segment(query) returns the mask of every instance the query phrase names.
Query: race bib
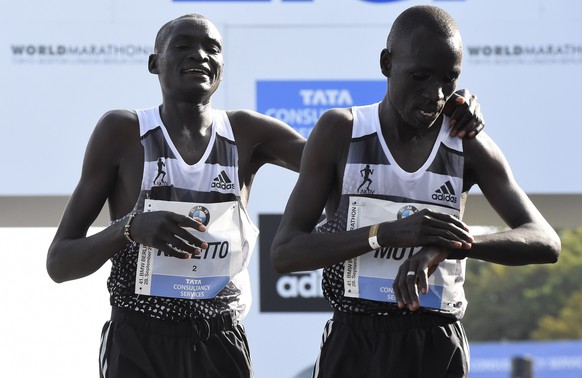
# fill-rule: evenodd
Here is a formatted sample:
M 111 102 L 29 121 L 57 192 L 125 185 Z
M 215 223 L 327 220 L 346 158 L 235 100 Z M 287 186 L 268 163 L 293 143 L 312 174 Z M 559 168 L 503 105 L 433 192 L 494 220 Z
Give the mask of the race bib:
M 165 210 L 196 218 L 200 218 L 207 228 L 206 232 L 199 232 L 193 229 L 187 229 L 193 234 L 208 243 L 208 247 L 198 256 L 193 255 L 191 259 L 181 259 L 167 255 L 162 251 L 151 247 L 140 245 L 135 284 L 135 294 L 186 299 L 209 299 L 215 297 L 247 263 L 247 258 L 253 248 L 258 233 L 242 209 L 238 201 L 218 203 L 191 203 L 145 199 L 144 211 L 152 211 Z
M 348 297 L 395 303 L 396 299 L 392 287 L 395 278 L 402 263 L 420 251 L 422 247 L 397 248 L 385 246 L 344 262 L 344 295 Z M 458 211 L 453 209 L 418 203 L 400 203 L 364 197 L 350 197 L 348 212 L 347 229 L 352 230 L 387 221 L 392 221 L 404 218 L 426 208 L 458 216 Z M 465 261 L 444 260 L 429 278 L 429 293 L 421 296 L 421 306 L 450 311 L 452 306 L 458 303 L 458 278 L 463 276 Z

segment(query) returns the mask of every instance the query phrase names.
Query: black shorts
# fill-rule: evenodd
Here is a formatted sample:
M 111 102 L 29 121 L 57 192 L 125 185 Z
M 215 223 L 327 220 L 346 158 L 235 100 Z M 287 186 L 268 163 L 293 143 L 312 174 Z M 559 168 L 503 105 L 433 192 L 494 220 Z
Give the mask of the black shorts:
M 468 376 L 469 364 L 469 352 L 467 339 L 461 323 L 455 319 L 437 314 L 424 312 L 389 316 L 374 316 L 344 313 L 335 311 L 333 317 L 325 326 L 320 354 L 313 371 L 314 378 L 424 378 L 460 378 Z
M 132 311 L 113 308 L 111 319 L 105 323 L 102 333 L 99 360 L 100 378 L 174 378 L 178 377 L 215 378 L 219 377 L 248 378 L 253 377 L 249 350 L 244 327 L 240 324 L 233 324 L 230 316 L 216 318 L 211 321 L 191 321 L 171 322 L 151 318 Z

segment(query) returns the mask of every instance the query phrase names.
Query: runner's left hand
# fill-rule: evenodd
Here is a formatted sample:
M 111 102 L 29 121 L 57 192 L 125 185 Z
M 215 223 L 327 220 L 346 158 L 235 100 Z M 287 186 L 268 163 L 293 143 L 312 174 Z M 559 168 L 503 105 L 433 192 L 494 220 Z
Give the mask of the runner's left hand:
M 393 288 L 399 308 L 404 308 L 407 306 L 410 311 L 416 311 L 420 306 L 419 292 L 426 295 L 428 292 L 428 279 L 436 269 L 439 263 L 443 261 L 447 258 L 447 249 L 440 247 L 424 247 L 401 265 L 393 284 Z

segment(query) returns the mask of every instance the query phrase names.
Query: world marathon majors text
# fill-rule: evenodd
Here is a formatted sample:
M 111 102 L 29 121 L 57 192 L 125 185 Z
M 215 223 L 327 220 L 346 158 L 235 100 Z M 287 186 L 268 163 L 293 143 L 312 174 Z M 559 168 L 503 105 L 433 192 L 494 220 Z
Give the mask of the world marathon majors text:
M 99 45 L 95 44 L 75 46 L 67 46 L 59 44 L 22 44 L 20 45 L 11 45 L 11 48 L 13 56 L 100 56 L 125 56 L 132 57 L 137 55 L 148 56 L 152 51 L 150 47 L 141 46 L 136 44 L 129 44 L 121 45 L 109 44 Z
M 575 56 L 582 55 L 582 45 L 570 44 L 567 43 L 563 44 L 550 44 L 537 46 L 533 45 L 471 45 L 466 48 L 470 57 L 478 57 L 482 56 L 486 57 L 495 56 L 567 56 Z

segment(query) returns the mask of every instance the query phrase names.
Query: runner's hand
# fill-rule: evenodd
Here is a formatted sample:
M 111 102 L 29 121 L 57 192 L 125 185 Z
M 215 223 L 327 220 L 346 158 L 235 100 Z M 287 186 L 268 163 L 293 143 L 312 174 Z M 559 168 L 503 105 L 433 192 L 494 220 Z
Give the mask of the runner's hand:
M 396 247 L 408 247 L 434 245 L 454 249 L 470 249 L 473 238 L 470 234 L 467 226 L 459 219 L 451 215 L 434 211 L 427 209 L 423 209 L 405 218 L 390 222 L 385 222 L 380 224 L 378 237 L 381 245 Z
M 462 89 L 453 94 L 448 100 L 443 111 L 443 113 L 450 117 L 449 122 L 451 126 L 450 135 L 453 136 L 473 138 L 485 127 L 485 123 L 483 115 L 480 110 L 480 105 L 477 100 L 477 96 L 471 95 L 468 90 Z
M 416 311 L 420 306 L 419 292 L 427 295 L 429 286 L 428 279 L 436 269 L 439 263 L 443 261 L 447 258 L 447 252 L 445 248 L 431 247 L 424 247 L 401 265 L 393 284 L 393 288 L 399 309 L 407 306 L 410 311 Z
M 152 211 L 137 214 L 131 222 L 130 235 L 132 239 L 141 244 L 159 249 L 171 256 L 184 259 L 188 259 L 193 255 L 200 255 L 202 249 L 208 248 L 208 244 L 187 230 L 189 228 L 202 232 L 206 231 L 206 227 L 197 219 L 167 211 Z

